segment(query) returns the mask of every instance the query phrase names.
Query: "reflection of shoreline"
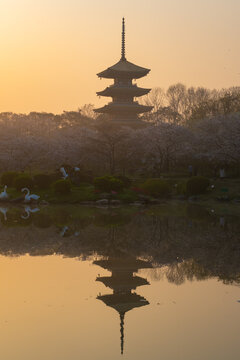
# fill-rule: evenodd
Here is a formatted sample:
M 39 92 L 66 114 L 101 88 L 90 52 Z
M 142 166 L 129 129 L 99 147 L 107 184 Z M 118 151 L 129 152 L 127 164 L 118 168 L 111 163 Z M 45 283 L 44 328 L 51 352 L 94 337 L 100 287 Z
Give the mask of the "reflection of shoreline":
M 152 268 L 151 263 L 133 258 L 118 258 L 110 257 L 106 260 L 100 260 L 94 261 L 94 264 L 99 266 L 111 272 L 111 276 L 97 277 L 96 281 L 102 282 L 107 287 L 111 288 L 114 292 L 112 294 L 104 295 L 99 295 L 96 299 L 103 301 L 108 306 L 116 310 L 119 314 L 120 318 L 121 350 L 121 354 L 123 354 L 124 348 L 124 324 L 125 314 L 132 309 L 148 305 L 150 303 L 145 298 L 133 292 L 138 287 L 144 285 L 149 285 L 149 283 L 146 279 L 132 274 L 135 273 L 140 269 Z
M 46 207 L 35 213 L 31 213 L 28 219 L 21 219 L 24 207 L 10 207 L 5 221 L 4 214 L 0 213 L 2 221 L 0 229 L 0 254 L 9 256 L 18 256 L 26 254 L 37 256 L 51 255 L 55 254 L 73 258 L 93 258 L 93 254 L 100 257 L 117 256 L 121 253 L 134 258 L 150 259 L 155 267 L 168 267 L 166 276 L 170 282 L 181 283 L 186 279 L 200 280 L 215 276 L 227 283 L 240 283 L 240 245 L 239 241 L 240 223 L 237 218 L 225 217 L 224 222 L 213 214 L 209 214 L 206 209 L 191 205 L 183 215 L 170 215 L 167 206 L 165 215 L 165 206 L 153 208 L 154 213 L 147 209 L 146 213 L 129 207 L 125 209 L 103 210 L 78 207 Z

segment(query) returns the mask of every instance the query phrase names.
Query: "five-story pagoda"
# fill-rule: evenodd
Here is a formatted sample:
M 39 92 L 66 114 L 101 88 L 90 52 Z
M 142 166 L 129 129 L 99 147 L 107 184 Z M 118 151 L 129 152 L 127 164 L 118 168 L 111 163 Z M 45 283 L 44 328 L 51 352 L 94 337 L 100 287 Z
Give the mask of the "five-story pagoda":
M 134 84 L 132 80 L 141 78 L 147 75 L 150 70 L 136 65 L 126 60 L 125 53 L 125 21 L 123 17 L 122 24 L 122 45 L 121 58 L 119 62 L 96 75 L 100 78 L 114 79 L 114 84 L 108 87 L 104 90 L 96 93 L 100 96 L 112 97 L 112 101 L 103 107 L 94 110 L 95 112 L 110 115 L 110 118 L 114 121 L 126 124 L 134 123 L 140 121 L 138 116 L 139 114 L 151 111 L 152 107 L 141 105 L 135 100 L 135 98 L 148 94 L 151 89 L 141 88 Z

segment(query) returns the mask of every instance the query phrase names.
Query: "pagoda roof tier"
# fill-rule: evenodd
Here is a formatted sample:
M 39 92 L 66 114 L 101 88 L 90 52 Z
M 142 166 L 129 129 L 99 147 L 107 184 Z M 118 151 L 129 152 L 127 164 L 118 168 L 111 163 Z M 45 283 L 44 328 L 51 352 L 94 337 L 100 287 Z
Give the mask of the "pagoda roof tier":
M 114 97 L 119 96 L 128 96 L 137 97 L 145 95 L 149 93 L 151 89 L 143 88 L 138 87 L 135 85 L 130 86 L 124 85 L 115 84 L 106 88 L 105 90 L 98 92 L 97 93 L 98 96 Z
M 114 258 L 110 258 L 105 260 L 104 259 L 100 260 L 97 260 L 93 262 L 94 264 L 99 266 L 109 271 L 117 270 L 128 271 L 136 272 L 140 269 L 152 268 L 153 267 L 151 263 L 150 262 L 138 259 L 124 259 Z
M 150 69 L 144 68 L 134 64 L 130 62 L 125 59 L 122 59 L 114 65 L 99 73 L 96 75 L 100 78 L 108 78 L 112 79 L 124 77 L 126 78 L 137 79 L 146 76 L 150 71 Z
M 102 301 L 108 306 L 112 307 L 113 308 L 120 313 L 125 313 L 135 308 L 144 306 L 149 305 L 149 302 L 143 297 L 135 293 L 131 293 L 129 294 L 114 294 L 98 296 L 97 299 L 101 300 Z
M 120 277 L 99 277 L 95 280 L 101 282 L 105 285 L 105 286 L 115 290 L 117 289 L 126 290 L 136 289 L 137 287 L 145 285 L 149 285 L 149 283 L 146 279 L 136 276 L 130 278 Z
M 133 113 L 138 114 L 147 112 L 151 111 L 153 107 L 151 106 L 149 106 L 141 105 L 136 102 L 129 103 L 127 102 L 112 102 L 103 107 L 93 110 L 98 113 L 108 113 L 112 114 L 129 113 Z

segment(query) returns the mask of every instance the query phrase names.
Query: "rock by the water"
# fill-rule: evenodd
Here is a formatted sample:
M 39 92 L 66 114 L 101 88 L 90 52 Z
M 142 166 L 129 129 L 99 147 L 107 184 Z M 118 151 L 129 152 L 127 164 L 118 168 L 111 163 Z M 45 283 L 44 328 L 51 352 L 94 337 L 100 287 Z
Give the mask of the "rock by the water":
M 107 199 L 100 199 L 102 200 L 97 200 L 96 203 L 97 205 L 106 206 L 109 204 L 109 200 Z
M 95 201 L 81 201 L 80 204 L 83 205 L 87 205 L 91 206 L 95 204 Z
M 144 202 L 136 201 L 130 204 L 132 206 L 143 206 L 146 204 Z
M 223 196 L 217 197 L 217 200 L 223 202 L 229 202 L 230 200 L 229 196 L 227 195 Z
M 149 203 L 151 201 L 151 197 L 149 196 L 140 194 L 139 196 L 138 194 L 138 197 L 140 201 L 144 201 L 145 203 Z
M 192 196 L 188 198 L 188 201 L 195 201 L 199 200 L 199 197 L 197 196 Z
M 150 199 L 149 203 L 152 205 L 156 204 L 156 205 L 161 203 L 163 202 L 159 199 L 158 199 L 152 198 L 154 199 Z
M 233 200 L 235 203 L 240 203 L 240 199 L 237 198 Z
M 183 195 L 179 195 L 175 198 L 178 200 L 182 200 L 180 201 L 186 200 L 186 196 L 182 194 Z
M 113 205 L 120 205 L 121 203 L 121 201 L 116 199 L 114 199 L 110 201 L 110 204 Z

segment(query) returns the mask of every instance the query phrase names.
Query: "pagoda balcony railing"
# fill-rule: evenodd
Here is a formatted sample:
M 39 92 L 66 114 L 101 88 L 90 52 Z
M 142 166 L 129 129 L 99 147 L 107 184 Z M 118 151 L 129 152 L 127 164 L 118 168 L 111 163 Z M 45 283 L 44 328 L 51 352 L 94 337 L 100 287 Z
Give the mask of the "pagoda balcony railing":
M 124 84 L 116 83 L 118 84 L 109 85 L 109 88 L 118 87 L 120 87 L 125 88 L 130 86 L 131 87 L 137 87 L 137 84 L 131 84 L 133 83 L 129 84 Z
M 110 102 L 106 105 L 113 105 L 111 104 L 118 105 L 126 105 L 124 104 L 133 105 L 138 105 L 140 104 L 136 101 L 131 101 L 123 100 L 121 103 L 120 101 L 114 102 Z

